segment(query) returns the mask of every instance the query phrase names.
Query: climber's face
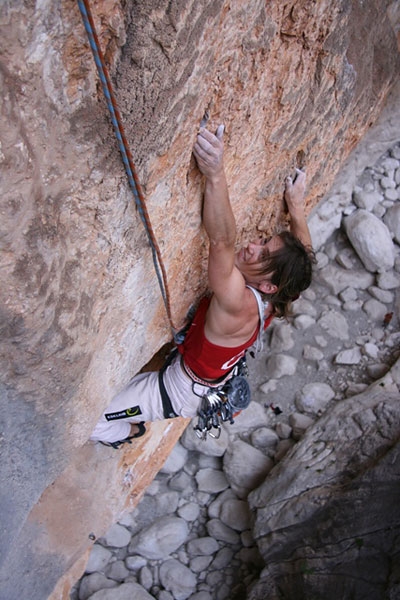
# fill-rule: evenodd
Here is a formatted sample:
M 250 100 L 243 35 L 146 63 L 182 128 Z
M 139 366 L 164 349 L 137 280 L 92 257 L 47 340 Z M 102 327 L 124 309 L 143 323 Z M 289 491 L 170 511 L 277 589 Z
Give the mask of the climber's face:
M 264 291 L 263 287 L 268 287 L 268 290 L 263 293 L 274 293 L 271 289 L 271 281 L 272 273 L 260 274 L 265 268 L 265 264 L 268 260 L 271 254 L 279 250 L 284 246 L 283 242 L 279 236 L 274 236 L 270 238 L 260 238 L 253 241 L 239 251 L 235 256 L 235 264 L 242 274 L 248 284 L 253 285 Z

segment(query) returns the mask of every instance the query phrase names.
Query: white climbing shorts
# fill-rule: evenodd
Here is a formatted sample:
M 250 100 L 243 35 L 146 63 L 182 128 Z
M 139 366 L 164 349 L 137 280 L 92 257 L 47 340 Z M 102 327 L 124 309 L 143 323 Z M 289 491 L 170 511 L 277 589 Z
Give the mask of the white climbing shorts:
M 163 408 L 157 371 L 136 375 L 119 394 L 115 396 L 102 415 L 90 437 L 92 441 L 114 442 L 125 439 L 130 433 L 130 424 L 145 421 L 151 421 L 164 420 Z M 181 363 L 181 355 L 177 354 L 164 373 L 163 381 L 175 412 L 179 416 L 192 418 L 196 416 L 203 395 L 209 389 L 199 384 L 194 384 L 190 378 L 183 370 Z

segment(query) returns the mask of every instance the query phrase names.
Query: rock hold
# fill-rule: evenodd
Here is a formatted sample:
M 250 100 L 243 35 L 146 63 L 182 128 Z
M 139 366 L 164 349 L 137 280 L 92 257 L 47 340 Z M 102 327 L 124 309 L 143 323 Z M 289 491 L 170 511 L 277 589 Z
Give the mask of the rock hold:
M 120 548 L 124 547 L 128 545 L 130 541 L 131 535 L 129 531 L 126 528 L 119 524 L 114 524 L 107 532 L 104 538 L 106 545 L 115 547 Z
M 349 337 L 349 329 L 348 324 L 346 318 L 342 314 L 337 311 L 331 309 L 323 312 L 318 322 L 321 328 L 325 331 L 332 337 L 337 338 L 341 340 L 347 340 Z
M 207 524 L 207 530 L 210 536 L 218 540 L 226 542 L 230 544 L 237 544 L 239 541 L 239 535 L 232 528 L 228 526 L 218 519 L 211 519 Z
M 95 544 L 92 549 L 88 562 L 86 566 L 86 573 L 92 573 L 98 571 L 102 571 L 111 559 L 112 555 L 111 551 L 98 544 Z
M 86 600 L 91 597 L 95 592 L 109 588 L 114 588 L 118 586 L 118 583 L 108 578 L 103 574 L 98 572 L 94 572 L 89 575 L 83 576 L 79 590 L 79 600 Z
M 220 547 L 217 541 L 212 537 L 204 537 L 195 539 L 188 542 L 187 546 L 187 550 L 190 556 L 207 556 L 214 553 L 218 551 Z
M 226 525 L 235 530 L 240 532 L 249 529 L 251 524 L 250 513 L 247 502 L 234 499 L 226 501 L 222 506 L 220 514 L 220 520 Z
M 197 472 L 195 477 L 200 491 L 204 491 L 212 493 L 217 493 L 222 491 L 226 489 L 229 485 L 224 473 L 221 472 L 214 469 L 203 469 Z

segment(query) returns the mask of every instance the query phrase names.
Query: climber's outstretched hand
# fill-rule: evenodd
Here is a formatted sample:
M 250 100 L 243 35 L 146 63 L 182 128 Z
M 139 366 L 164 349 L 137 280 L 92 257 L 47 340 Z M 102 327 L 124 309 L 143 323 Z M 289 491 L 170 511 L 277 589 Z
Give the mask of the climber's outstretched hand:
M 215 135 L 203 127 L 200 130 L 193 148 L 193 152 L 199 168 L 201 172 L 206 178 L 211 179 L 215 176 L 219 176 L 224 171 L 223 156 L 224 145 L 223 143 L 224 125 L 220 125 L 217 130 Z
M 300 211 L 304 210 L 304 202 L 306 182 L 306 176 L 305 172 L 299 169 L 295 169 L 297 174 L 294 183 L 291 177 L 287 177 L 285 181 L 285 200 L 288 208 L 289 214 L 296 213 Z
M 298 169 L 296 169 L 297 174 L 294 183 L 291 177 L 287 177 L 285 183 L 285 195 L 284 195 L 290 216 L 290 228 L 292 233 L 308 248 L 312 248 L 312 242 L 305 215 L 305 199 L 306 177 L 305 172 Z

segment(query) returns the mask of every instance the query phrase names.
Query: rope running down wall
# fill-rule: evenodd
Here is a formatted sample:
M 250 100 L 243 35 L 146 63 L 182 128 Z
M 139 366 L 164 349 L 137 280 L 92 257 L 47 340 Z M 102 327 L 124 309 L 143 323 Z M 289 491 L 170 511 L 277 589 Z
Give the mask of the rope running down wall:
M 120 150 L 130 186 L 133 193 L 140 217 L 144 225 L 152 252 L 154 266 L 171 328 L 174 334 L 177 331 L 172 320 L 170 304 L 170 299 L 165 268 L 162 259 L 160 250 L 154 234 L 146 206 L 143 192 L 137 175 L 132 156 L 124 131 L 120 114 L 110 78 L 99 43 L 88 0 L 78 0 L 78 4 L 100 79 L 103 91 L 111 117 Z

